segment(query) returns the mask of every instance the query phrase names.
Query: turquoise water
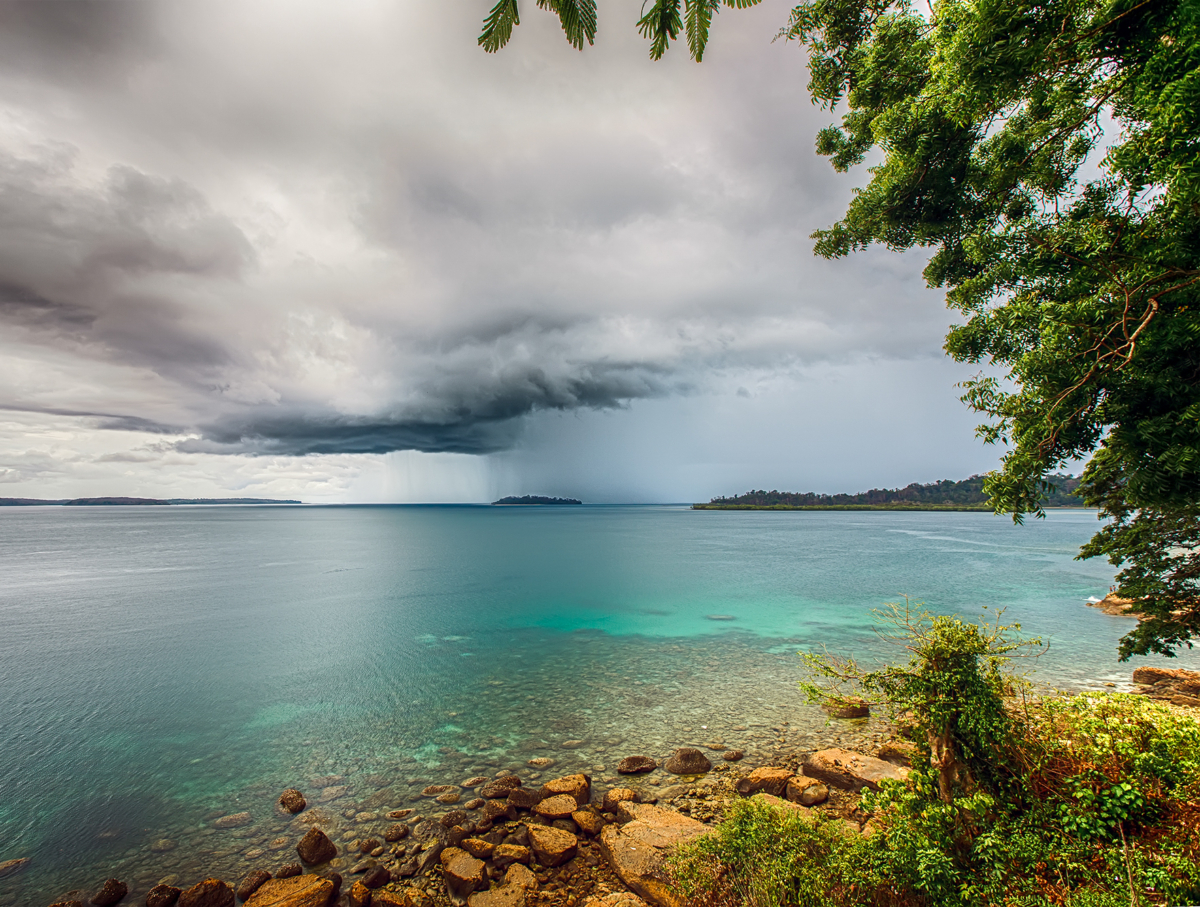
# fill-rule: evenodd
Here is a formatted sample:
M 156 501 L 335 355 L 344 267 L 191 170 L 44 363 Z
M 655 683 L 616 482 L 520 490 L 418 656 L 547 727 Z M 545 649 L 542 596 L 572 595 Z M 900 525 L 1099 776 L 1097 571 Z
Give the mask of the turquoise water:
M 1083 598 L 1104 594 L 1113 578 L 1109 565 L 1071 559 L 1098 524 L 1090 512 L 1058 512 L 1022 527 L 978 513 L 719 513 L 673 506 L 564 508 L 338 507 L 4 508 L 0 525 L 0 861 L 30 856 L 30 866 L 0 881 L 0 905 L 48 903 L 64 892 L 120 875 L 139 893 L 168 875 L 188 884 L 214 872 L 234 882 L 250 868 L 288 863 L 300 825 L 273 812 L 273 800 L 284 786 L 301 786 L 345 840 L 378 831 L 395 807 L 437 813 L 421 789 L 511 767 L 530 777 L 532 756 L 555 759 L 546 776 L 580 768 L 611 784 L 614 760 L 635 751 L 665 756 L 675 746 L 723 742 L 765 760 L 774 747 L 814 745 L 871 731 L 828 725 L 797 693 L 798 649 L 820 647 L 870 660 L 895 655 L 871 630 L 870 609 L 908 594 L 938 611 L 978 615 L 986 604 L 1049 641 L 1035 678 L 1068 688 L 1127 681 L 1131 667 L 1115 661 L 1116 640 L 1132 623 L 1083 607 Z M 214 817 L 250 811 L 252 823 L 230 830 L 213 828 Z

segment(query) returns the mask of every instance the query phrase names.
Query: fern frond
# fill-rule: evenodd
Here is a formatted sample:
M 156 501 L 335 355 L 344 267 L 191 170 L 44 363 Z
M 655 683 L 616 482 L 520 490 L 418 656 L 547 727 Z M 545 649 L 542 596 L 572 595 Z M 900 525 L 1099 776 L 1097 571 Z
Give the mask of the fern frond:
M 588 45 L 594 44 L 597 27 L 597 0 L 537 0 L 539 8 L 554 11 L 559 17 L 564 32 L 570 44 L 582 51 L 585 40 Z
M 670 43 L 677 38 L 682 27 L 682 20 L 680 14 L 680 0 L 656 0 L 650 11 L 644 14 L 637 24 L 639 32 L 652 42 L 650 55 L 653 60 L 661 59 Z
M 712 16 L 719 10 L 720 0 L 685 0 L 686 35 L 691 55 L 696 62 L 701 62 L 707 43 Z
M 517 0 L 499 0 L 484 20 L 484 29 L 478 40 L 478 44 L 487 52 L 494 53 L 507 44 L 511 37 L 513 27 L 520 23 Z

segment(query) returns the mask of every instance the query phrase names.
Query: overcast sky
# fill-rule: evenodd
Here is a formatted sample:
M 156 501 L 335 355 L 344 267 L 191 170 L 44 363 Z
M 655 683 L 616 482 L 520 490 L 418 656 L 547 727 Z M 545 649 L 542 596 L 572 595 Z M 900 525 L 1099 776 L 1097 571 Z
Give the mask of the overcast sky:
M 940 348 L 952 316 L 921 280 L 922 257 L 874 251 L 832 263 L 813 257 L 809 233 L 834 221 L 865 174 L 838 175 L 813 150 L 814 134 L 833 117 L 808 103 L 803 50 L 771 39 L 788 18 L 786 1 L 719 15 L 704 64 L 692 64 L 679 46 L 655 64 L 634 27 L 641 0 L 604 0 L 597 45 L 578 53 L 564 42 L 556 18 L 524 0 L 522 22 L 507 50 L 488 56 L 475 43 L 489 0 L 74 2 L 0 3 L 0 496 L 273 496 L 318 501 L 480 501 L 511 493 L 567 494 L 595 501 L 691 501 L 758 488 L 839 491 L 963 476 L 992 468 L 1000 452 L 979 443 L 955 385 L 975 370 L 948 362 Z

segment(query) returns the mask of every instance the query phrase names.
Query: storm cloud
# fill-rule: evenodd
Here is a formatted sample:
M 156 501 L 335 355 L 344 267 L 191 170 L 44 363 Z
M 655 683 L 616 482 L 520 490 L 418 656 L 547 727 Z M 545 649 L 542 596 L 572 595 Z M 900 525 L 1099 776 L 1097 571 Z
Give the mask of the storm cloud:
M 327 455 L 404 451 L 489 454 L 519 446 L 531 416 L 619 410 L 635 401 L 701 395 L 827 364 L 937 356 L 947 315 L 921 281 L 918 257 L 864 253 L 850 265 L 813 258 L 808 233 L 836 218 L 854 185 L 812 152 L 814 133 L 832 117 L 808 103 L 803 51 L 772 39 L 790 8 L 779 1 L 722 16 L 702 67 L 676 52 L 653 64 L 635 30 L 638 0 L 605 3 L 597 45 L 581 53 L 565 45 L 554 18 L 531 7 L 508 50 L 487 56 L 474 45 L 485 3 L 327 4 L 277 0 L 115 3 L 36 2 L 0 4 L 0 377 L 0 410 L 154 435 L 179 454 Z

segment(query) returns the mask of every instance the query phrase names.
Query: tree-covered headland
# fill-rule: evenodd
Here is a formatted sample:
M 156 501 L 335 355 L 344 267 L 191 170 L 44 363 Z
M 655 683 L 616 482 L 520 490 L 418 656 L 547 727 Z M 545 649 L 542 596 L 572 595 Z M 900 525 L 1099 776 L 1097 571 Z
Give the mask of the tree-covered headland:
M 877 243 L 893 250 L 928 249 L 927 280 L 963 318 L 947 335 L 945 349 L 957 361 L 993 366 L 965 384 L 963 400 L 984 416 L 980 437 L 1006 448 L 1001 467 L 984 480 L 990 503 L 997 512 L 1041 516 L 1050 475 L 1086 458 L 1078 493 L 1085 505 L 1100 508 L 1105 525 L 1082 550 L 1081 557 L 1106 556 L 1118 569 L 1119 591 L 1146 617 L 1121 641 L 1121 657 L 1154 652 L 1170 655 L 1200 633 L 1200 3 L 1188 0 L 811 0 L 794 8 L 780 35 L 808 50 L 812 102 L 842 117 L 817 135 L 817 149 L 841 173 L 874 161 L 841 220 L 814 234 L 816 254 L 837 259 Z M 703 58 L 715 15 L 723 7 L 748 8 L 758 0 L 647 0 L 637 25 L 656 59 L 681 38 L 697 62 Z M 538 0 L 538 6 L 557 13 L 569 42 L 581 49 L 596 37 L 597 0 Z M 518 0 L 499 0 L 486 18 L 480 44 L 491 52 L 505 45 L 519 21 Z

